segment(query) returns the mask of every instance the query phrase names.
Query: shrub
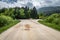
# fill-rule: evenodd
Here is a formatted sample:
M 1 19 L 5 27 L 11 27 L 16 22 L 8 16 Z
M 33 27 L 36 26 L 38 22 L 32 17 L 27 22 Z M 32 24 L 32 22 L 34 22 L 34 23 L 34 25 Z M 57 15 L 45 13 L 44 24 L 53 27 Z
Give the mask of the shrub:
M 0 15 L 0 27 L 4 26 L 8 24 L 12 21 L 14 20 L 12 18 L 8 16 Z
M 37 21 L 39 22 L 50 27 L 51 27 L 60 31 L 60 14 L 53 14 L 49 16 L 45 19 L 41 21 L 42 20 Z
M 50 16 L 49 17 L 44 20 L 51 23 L 54 19 L 54 17 Z
M 59 19 L 60 17 L 60 15 L 58 14 L 53 14 L 51 15 L 44 20 L 51 23 L 54 21 L 57 23 L 57 19 Z
M 53 23 L 59 25 L 60 23 L 60 19 L 59 18 L 55 18 L 53 21 Z

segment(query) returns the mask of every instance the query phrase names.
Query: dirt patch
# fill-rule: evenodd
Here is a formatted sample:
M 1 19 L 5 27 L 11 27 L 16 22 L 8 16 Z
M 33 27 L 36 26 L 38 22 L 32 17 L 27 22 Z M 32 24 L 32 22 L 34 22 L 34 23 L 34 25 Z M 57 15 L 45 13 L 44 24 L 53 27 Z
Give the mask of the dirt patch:
M 30 30 L 31 26 L 28 24 L 25 25 L 25 30 Z

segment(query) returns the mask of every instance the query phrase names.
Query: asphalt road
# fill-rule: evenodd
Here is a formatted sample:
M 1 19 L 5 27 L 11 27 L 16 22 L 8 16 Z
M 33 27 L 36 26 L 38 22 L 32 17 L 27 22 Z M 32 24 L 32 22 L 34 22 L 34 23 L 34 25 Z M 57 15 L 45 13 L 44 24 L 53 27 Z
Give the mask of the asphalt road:
M 60 40 L 60 32 L 46 26 L 38 23 L 37 20 L 35 20 L 29 19 L 31 20 L 28 19 L 26 20 L 21 20 L 21 22 L 10 28 L 1 34 L 0 35 L 0 40 Z

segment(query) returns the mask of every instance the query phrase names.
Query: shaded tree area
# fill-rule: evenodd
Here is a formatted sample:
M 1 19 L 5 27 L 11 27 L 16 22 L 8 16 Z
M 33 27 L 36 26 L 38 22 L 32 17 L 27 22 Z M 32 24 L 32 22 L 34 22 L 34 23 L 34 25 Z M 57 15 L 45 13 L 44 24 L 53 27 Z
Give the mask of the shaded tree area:
M 25 6 L 27 7 L 23 7 L 19 8 L 21 7 L 10 8 L 6 8 L 0 9 L 0 16 L 1 14 L 12 17 L 14 19 L 27 19 L 31 18 L 35 19 L 39 18 L 37 11 L 35 7 L 32 8 L 34 9 L 29 9 L 29 7 Z
M 40 17 L 38 16 L 36 8 L 34 7 L 31 11 L 31 16 L 32 18 L 36 18 L 36 19 Z

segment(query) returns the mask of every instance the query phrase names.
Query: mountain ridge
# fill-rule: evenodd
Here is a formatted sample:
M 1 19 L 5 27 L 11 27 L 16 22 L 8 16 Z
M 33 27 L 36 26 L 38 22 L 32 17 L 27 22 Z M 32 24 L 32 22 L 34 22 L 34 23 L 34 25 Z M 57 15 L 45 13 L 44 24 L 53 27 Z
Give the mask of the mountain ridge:
M 60 6 L 53 6 L 49 7 L 43 7 L 38 9 L 38 12 L 43 13 L 51 13 L 55 12 L 59 13 L 60 11 Z

